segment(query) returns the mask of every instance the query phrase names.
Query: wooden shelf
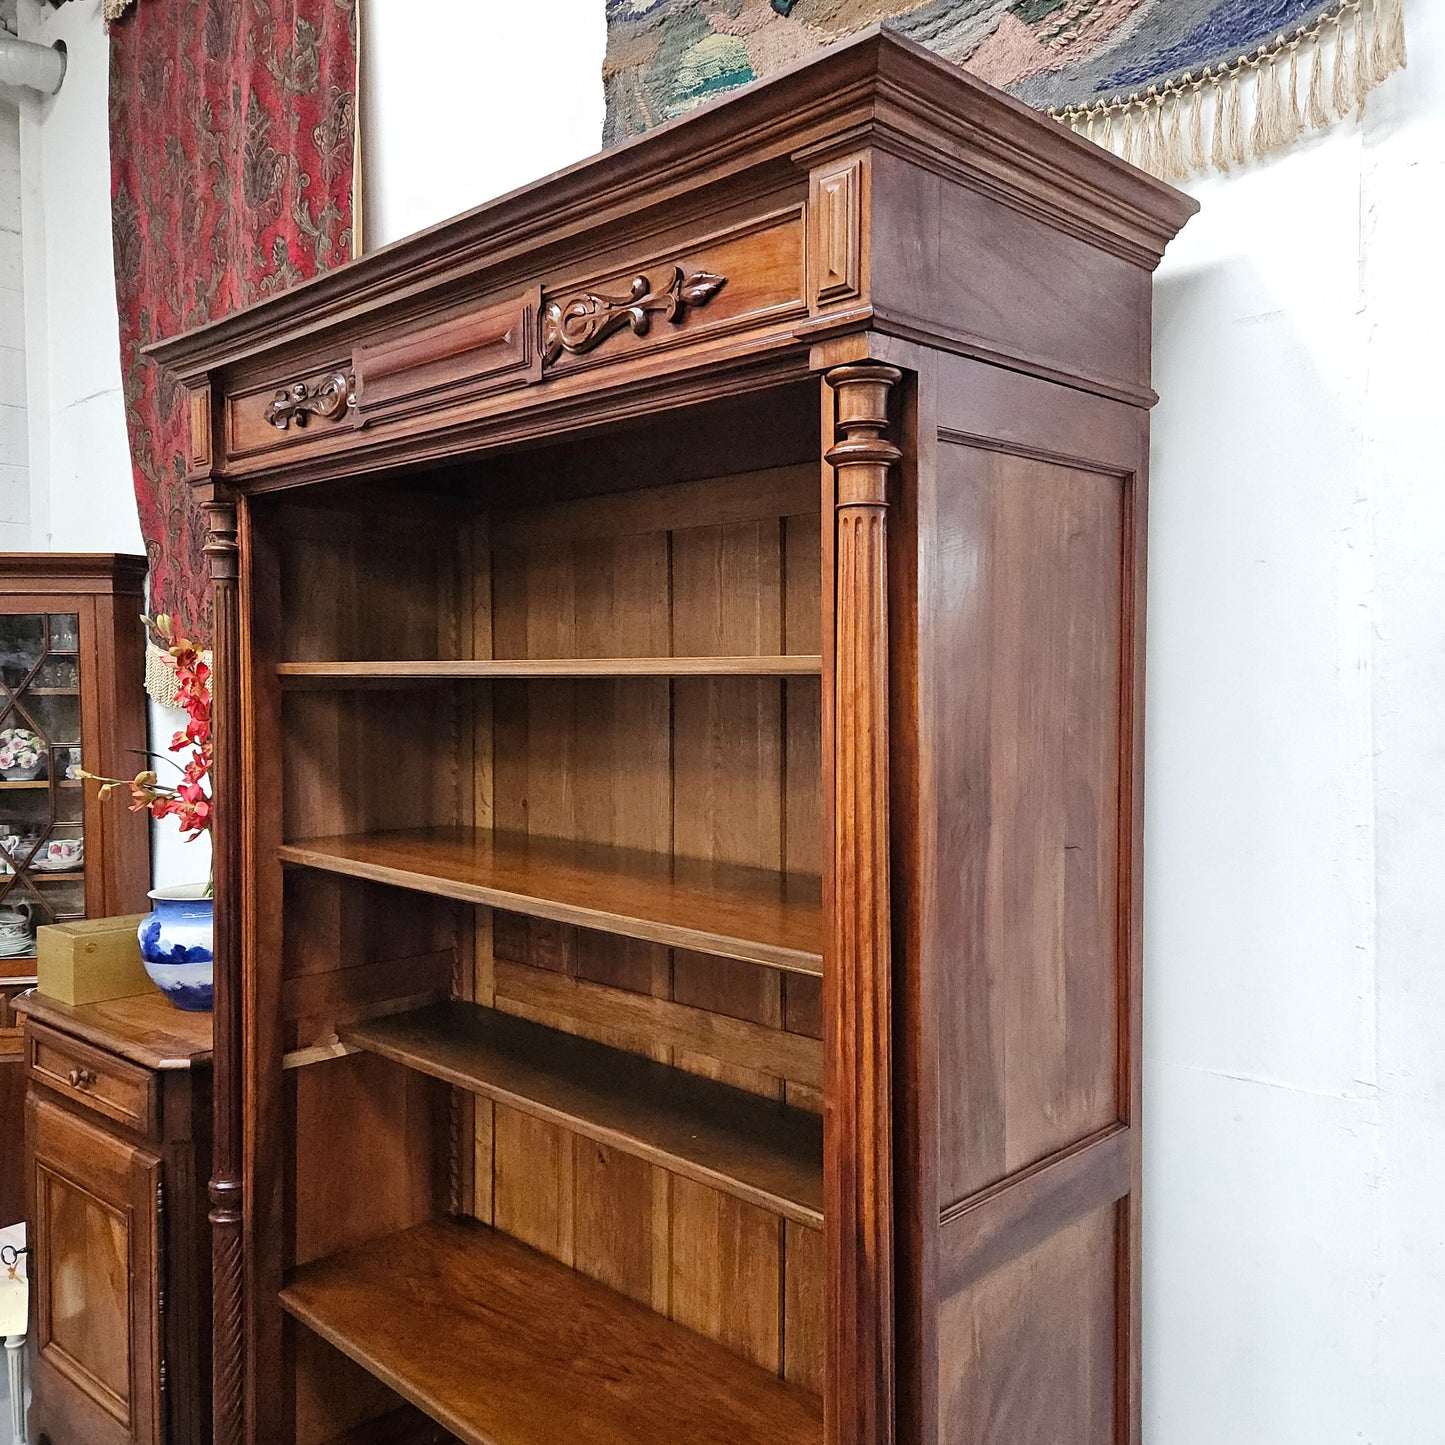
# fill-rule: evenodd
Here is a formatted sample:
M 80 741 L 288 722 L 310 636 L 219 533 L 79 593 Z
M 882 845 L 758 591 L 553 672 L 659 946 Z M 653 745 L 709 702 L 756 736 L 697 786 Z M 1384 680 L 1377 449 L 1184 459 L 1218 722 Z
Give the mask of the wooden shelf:
M 663 1167 L 817 1230 L 822 1228 L 822 1118 L 632 1054 L 469 1003 L 450 1003 L 342 1027 L 341 1042 L 372 1052 Z
M 822 1445 L 821 1401 L 604 1286 L 486 1228 L 449 1220 L 420 1226 L 297 1270 L 280 1298 L 289 1313 L 469 1445 L 554 1445 L 567 1441 L 603 1445 Z
M 441 828 L 304 840 L 280 847 L 281 861 L 481 904 L 573 925 L 808 974 L 821 975 L 823 927 L 820 880 L 815 876 L 713 864 L 603 846 L 462 828 Z
M 385 687 L 456 680 L 703 676 L 820 676 L 822 658 L 814 654 L 728 657 L 654 657 L 420 661 L 281 663 L 276 670 L 288 688 Z
M 77 779 L 55 779 L 42 778 L 31 780 L 0 780 L 0 790 L 44 790 L 52 787 L 73 789 L 81 787 L 81 781 Z

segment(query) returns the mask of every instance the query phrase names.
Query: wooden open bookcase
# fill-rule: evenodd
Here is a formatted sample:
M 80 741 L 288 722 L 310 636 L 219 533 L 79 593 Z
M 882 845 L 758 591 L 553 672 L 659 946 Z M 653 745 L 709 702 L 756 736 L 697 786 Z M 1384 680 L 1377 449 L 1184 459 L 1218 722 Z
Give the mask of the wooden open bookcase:
M 218 685 L 216 1440 L 275 1444 L 456 1439 L 471 1445 L 1101 1445 L 1137 1431 L 1139 715 L 1150 272 L 1191 204 L 903 41 L 875 31 L 788 75 L 156 351 L 190 396 L 194 480 L 211 518 Z

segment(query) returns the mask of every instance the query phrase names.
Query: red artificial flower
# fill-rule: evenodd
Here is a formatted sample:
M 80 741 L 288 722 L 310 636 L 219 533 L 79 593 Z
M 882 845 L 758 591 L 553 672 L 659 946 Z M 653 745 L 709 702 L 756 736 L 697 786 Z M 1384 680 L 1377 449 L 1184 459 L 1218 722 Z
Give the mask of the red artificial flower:
M 175 733 L 168 748 L 171 753 L 190 754 L 180 766 L 183 781 L 175 787 L 161 784 L 155 772 L 142 772 L 129 781 L 96 777 L 81 770 L 79 776 L 101 783 L 102 799 L 116 788 L 127 788 L 132 799 L 132 811 L 149 811 L 155 819 L 174 817 L 190 841 L 209 830 L 213 819 L 213 802 L 207 790 L 213 758 L 211 728 L 211 669 L 201 658 L 197 644 L 174 636 L 169 618 L 163 616 L 146 620 L 156 633 L 168 641 L 176 672 L 176 700 L 189 719 L 184 730 Z

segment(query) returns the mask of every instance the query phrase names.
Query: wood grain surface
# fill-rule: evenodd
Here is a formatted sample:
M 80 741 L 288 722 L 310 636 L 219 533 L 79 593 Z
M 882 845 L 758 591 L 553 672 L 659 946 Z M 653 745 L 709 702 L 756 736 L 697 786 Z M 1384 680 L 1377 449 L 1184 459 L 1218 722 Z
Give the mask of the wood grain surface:
M 822 972 L 821 888 L 817 878 L 737 865 L 715 864 L 612 847 L 483 830 L 445 827 L 303 840 L 280 848 L 281 861 L 502 908 L 556 921 L 810 974 Z
M 552 1445 L 571 1440 L 602 1445 L 818 1445 L 822 1434 L 820 1400 L 598 1284 L 483 1226 L 453 1221 L 427 1224 L 298 1271 L 281 1296 L 284 1308 L 470 1445 Z
M 653 1061 L 475 1005 L 454 1003 L 350 1025 L 341 1030 L 341 1040 L 533 1115 L 814 1228 L 822 1228 L 822 1129 L 819 1117 Z

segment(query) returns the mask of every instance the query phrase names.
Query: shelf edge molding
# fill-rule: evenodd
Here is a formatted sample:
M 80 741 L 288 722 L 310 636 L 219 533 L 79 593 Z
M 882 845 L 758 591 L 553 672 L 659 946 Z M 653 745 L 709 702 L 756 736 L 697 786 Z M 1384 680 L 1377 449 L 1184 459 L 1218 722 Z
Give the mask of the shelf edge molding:
M 822 660 L 818 655 L 763 655 L 757 656 L 709 656 L 393 661 L 287 662 L 278 665 L 277 672 L 287 690 L 308 690 L 335 688 L 387 687 L 469 680 L 586 679 L 637 677 L 820 677 Z
M 446 827 L 297 840 L 278 849 L 280 862 L 498 908 L 570 925 L 821 977 L 823 928 L 820 880 L 814 876 L 698 861 L 611 847 L 478 829 Z

